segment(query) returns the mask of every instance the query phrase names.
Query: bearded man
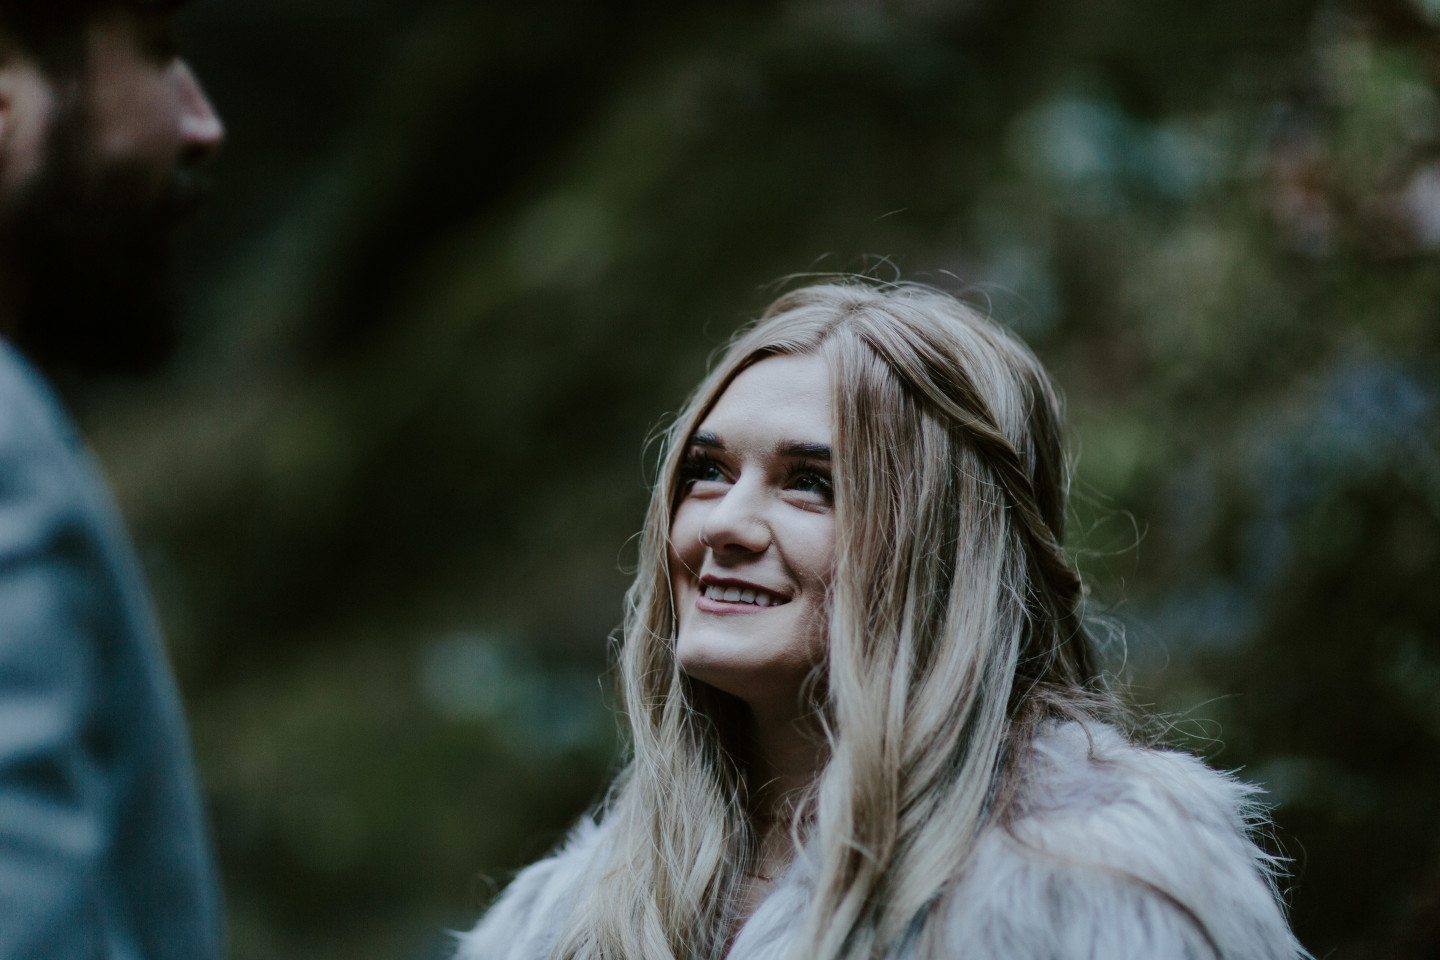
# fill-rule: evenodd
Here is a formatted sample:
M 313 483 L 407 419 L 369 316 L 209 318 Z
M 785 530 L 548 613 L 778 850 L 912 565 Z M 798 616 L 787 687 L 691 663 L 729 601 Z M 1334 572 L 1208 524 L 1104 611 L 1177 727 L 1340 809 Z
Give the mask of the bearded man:
M 195 200 L 198 170 L 221 145 L 222 127 L 189 67 L 177 55 L 171 31 L 174 2 L 159 0 L 0 0 L 0 568 L 0 956 L 6 959 L 213 960 L 219 955 L 220 910 L 212 860 L 179 701 L 134 554 L 103 483 L 40 370 L 88 373 L 149 370 L 167 356 L 174 339 L 168 272 L 172 227 Z

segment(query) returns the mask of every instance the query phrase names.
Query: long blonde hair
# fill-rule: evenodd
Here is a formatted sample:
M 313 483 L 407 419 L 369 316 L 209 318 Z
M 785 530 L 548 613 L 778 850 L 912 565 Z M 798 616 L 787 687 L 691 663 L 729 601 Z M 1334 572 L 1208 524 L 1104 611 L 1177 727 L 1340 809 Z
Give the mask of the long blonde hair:
M 1081 615 L 1082 585 L 1061 547 L 1068 488 L 1059 399 L 1043 367 L 1019 340 L 965 304 L 930 288 L 848 281 L 798 289 L 783 296 L 733 342 L 669 429 L 642 537 L 639 571 L 628 594 L 618 667 L 621 702 L 629 722 L 632 755 L 602 811 L 609 839 L 600 872 L 571 912 L 553 957 L 572 960 L 720 960 L 732 931 L 735 896 L 756 855 L 757 837 L 747 815 L 738 702 L 686 677 L 676 663 L 668 543 L 682 459 L 691 435 L 739 372 L 769 355 L 820 355 L 831 369 L 837 565 L 833 579 L 828 651 L 814 706 L 825 727 L 830 756 L 807 803 L 806 855 L 815 859 L 818 887 L 795 956 L 825 960 L 876 960 L 908 941 L 925 957 L 939 944 L 945 894 L 966 868 L 979 832 L 1006 819 L 1016 768 L 1040 723 L 1053 716 L 1097 716 L 1112 710 Z

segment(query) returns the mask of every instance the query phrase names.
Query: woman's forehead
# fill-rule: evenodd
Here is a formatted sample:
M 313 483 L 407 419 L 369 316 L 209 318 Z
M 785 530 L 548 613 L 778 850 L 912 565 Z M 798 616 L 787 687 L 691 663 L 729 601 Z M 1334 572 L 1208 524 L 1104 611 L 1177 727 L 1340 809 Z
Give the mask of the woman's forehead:
M 831 434 L 831 381 L 829 368 L 823 358 L 814 355 L 798 356 L 769 356 L 745 369 L 727 387 L 696 431 L 714 434 L 727 443 L 729 435 L 754 435 L 757 440 L 765 438 L 802 440 L 829 445 Z

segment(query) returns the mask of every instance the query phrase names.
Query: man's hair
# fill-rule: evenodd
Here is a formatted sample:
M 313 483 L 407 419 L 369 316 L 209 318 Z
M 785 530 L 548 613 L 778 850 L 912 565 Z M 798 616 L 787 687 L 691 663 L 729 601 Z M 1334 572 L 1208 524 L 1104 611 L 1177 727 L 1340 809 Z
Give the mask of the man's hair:
M 73 48 L 88 18 L 102 11 L 125 7 L 162 12 L 172 11 L 184 5 L 189 0 L 0 0 L 0 54 L 9 52 L 6 47 L 16 46 L 40 60 L 43 66 L 53 67 L 65 62 L 64 52 Z

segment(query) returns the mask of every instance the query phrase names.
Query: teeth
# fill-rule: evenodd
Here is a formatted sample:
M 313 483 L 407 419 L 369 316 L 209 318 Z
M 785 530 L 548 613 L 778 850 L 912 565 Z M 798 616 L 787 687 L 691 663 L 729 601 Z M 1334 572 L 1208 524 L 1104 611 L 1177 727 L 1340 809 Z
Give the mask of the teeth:
M 764 607 L 779 605 L 782 601 L 778 598 L 765 592 L 752 588 L 722 587 L 715 584 L 704 588 L 704 596 L 709 599 L 720 601 L 744 603 Z

